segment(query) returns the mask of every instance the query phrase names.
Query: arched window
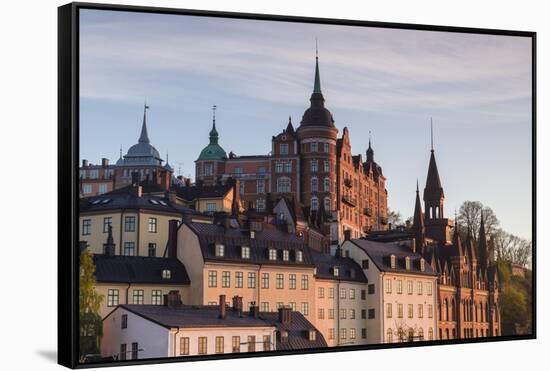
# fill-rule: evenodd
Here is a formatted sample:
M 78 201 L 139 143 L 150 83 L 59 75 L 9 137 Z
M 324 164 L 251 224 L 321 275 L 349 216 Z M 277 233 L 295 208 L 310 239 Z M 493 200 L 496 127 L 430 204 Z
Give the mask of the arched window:
M 453 321 L 455 320 L 456 307 L 455 304 L 455 299 L 453 298 L 451 302 L 451 313 L 450 320 Z
M 326 211 L 330 211 L 331 209 L 331 203 L 330 196 L 329 198 L 328 196 L 324 198 L 324 207 Z
M 316 196 L 312 196 L 314 197 L 311 197 L 311 210 L 318 210 L 319 205 L 318 202 L 318 198 Z
M 448 321 L 448 301 L 446 298 L 444 301 L 444 308 L 443 306 L 444 314 L 444 320 L 447 321 Z
M 316 177 L 312 177 L 311 180 L 311 192 L 317 192 L 318 190 L 318 178 Z
M 424 333 L 423 328 L 419 328 L 418 332 L 419 340 L 422 341 L 424 340 Z
M 392 343 L 393 341 L 393 332 L 391 328 L 388 328 L 386 334 L 386 343 Z
M 324 180 L 324 191 L 326 192 L 330 192 L 330 179 L 329 177 L 325 177 Z
M 277 192 L 282 193 L 287 193 L 291 192 L 291 190 L 290 179 L 287 177 L 282 177 L 277 180 Z
M 430 327 L 428 331 L 428 340 L 434 340 L 434 336 L 433 338 L 434 333 L 433 332 L 433 328 Z

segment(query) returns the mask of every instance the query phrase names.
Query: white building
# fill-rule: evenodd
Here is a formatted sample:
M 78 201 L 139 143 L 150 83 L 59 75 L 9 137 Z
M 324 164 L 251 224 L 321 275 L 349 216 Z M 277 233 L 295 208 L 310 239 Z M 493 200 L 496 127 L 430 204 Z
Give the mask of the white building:
M 437 274 L 424 260 L 421 255 L 413 252 L 410 241 L 384 243 L 371 241 L 363 239 L 345 241 L 342 246 L 343 255 L 351 258 L 360 264 L 368 280 L 367 299 L 368 307 L 366 324 L 369 344 L 392 343 L 407 341 L 419 341 L 432 340 L 436 339 L 437 319 L 435 311 L 437 307 Z

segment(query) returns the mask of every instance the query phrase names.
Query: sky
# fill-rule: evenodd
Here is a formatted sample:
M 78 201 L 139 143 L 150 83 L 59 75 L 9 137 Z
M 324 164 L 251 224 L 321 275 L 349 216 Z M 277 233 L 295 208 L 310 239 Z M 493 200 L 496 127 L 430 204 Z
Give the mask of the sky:
M 313 86 L 316 38 L 318 42 L 320 78 L 326 107 L 332 112 L 340 137 L 345 126 L 349 129 L 353 154 L 366 153 L 370 131 L 376 161 L 382 166 L 387 183 L 389 209 L 400 212 L 404 220 L 413 214 L 417 179 L 422 189 L 426 179 L 430 148 L 430 118 L 433 118 L 434 149 L 445 196 L 445 212 L 450 218 L 465 200 L 476 200 L 492 208 L 506 231 L 531 240 L 532 225 L 531 39 L 521 37 L 310 24 L 91 10 L 82 10 L 80 28 L 80 157 L 98 164 L 103 156 L 116 162 L 121 146 L 124 154 L 139 138 L 145 100 L 150 108 L 147 112 L 149 137 L 164 159 L 169 153 L 169 161 L 179 175 L 194 176 L 194 160 L 206 144 L 212 124 L 212 105 L 217 105 L 216 124 L 222 148 L 238 155 L 267 154 L 271 149 L 271 137 L 286 127 L 290 115 L 296 128 L 309 102 Z

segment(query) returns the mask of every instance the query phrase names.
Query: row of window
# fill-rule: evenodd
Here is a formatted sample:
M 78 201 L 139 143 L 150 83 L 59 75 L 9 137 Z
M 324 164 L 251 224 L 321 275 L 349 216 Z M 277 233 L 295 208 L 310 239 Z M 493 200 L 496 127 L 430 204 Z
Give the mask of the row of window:
M 225 245 L 218 242 L 215 246 L 215 257 L 225 257 Z M 241 259 L 250 259 L 250 246 L 241 246 Z M 273 261 L 277 260 L 278 250 L 274 248 L 268 248 L 268 259 Z M 296 262 L 303 262 L 303 251 L 299 250 L 295 250 L 294 253 Z M 290 261 L 290 250 L 284 249 L 286 250 L 282 250 L 282 261 Z
M 356 319 L 356 310 L 354 309 L 347 309 L 341 308 L 339 311 L 339 318 L 342 319 Z M 335 309 L 331 308 L 330 307 L 327 311 L 327 318 L 330 319 L 335 319 Z M 318 319 L 322 320 L 325 319 L 325 308 L 318 308 Z M 363 309 L 362 311 L 361 309 L 361 318 L 366 320 L 367 316 L 367 311 Z
M 394 339 L 394 334 L 395 332 L 396 338 L 399 342 L 408 341 L 413 341 L 415 338 L 421 341 L 425 339 L 424 331 L 422 327 L 421 327 L 416 330 L 414 328 L 410 328 L 406 331 L 402 329 L 395 330 L 389 327 L 386 332 L 386 343 L 393 343 Z M 434 333 L 433 328 L 430 327 L 428 330 L 428 340 L 434 340 Z
M 114 307 L 120 304 L 120 296 L 119 289 L 108 289 L 107 300 L 107 307 Z M 141 305 L 145 304 L 144 299 L 145 297 L 143 289 L 134 289 L 132 295 L 132 303 Z M 151 290 L 151 305 L 163 305 L 163 297 L 162 290 Z
M 393 318 L 393 307 L 392 303 L 386 303 L 386 318 Z M 417 304 L 417 318 L 424 318 L 424 304 Z M 403 304 L 397 302 L 397 318 L 403 318 Z M 414 318 L 414 304 L 408 304 L 408 313 L 407 318 Z M 428 318 L 433 318 L 433 304 L 427 304 L 428 313 Z
M 319 161 L 314 159 L 315 160 L 310 160 L 310 171 L 313 173 L 315 173 L 319 171 Z M 324 160 L 323 163 L 323 170 L 325 173 L 329 173 L 331 170 L 330 161 L 326 160 Z
M 136 232 L 136 216 L 125 216 L 124 221 L 124 232 Z M 91 235 L 92 229 L 92 219 L 82 219 L 82 235 Z M 148 232 L 153 233 L 157 233 L 158 221 L 156 217 L 149 217 L 148 220 Z M 103 233 L 108 233 L 109 226 L 113 227 L 112 226 L 112 217 L 103 217 Z
M 241 352 L 243 346 L 245 346 L 248 352 L 256 352 L 256 336 L 252 335 L 248 335 L 245 342 L 241 341 L 241 336 L 232 336 L 231 341 L 231 348 L 233 353 L 237 353 Z M 179 351 L 180 355 L 190 355 L 190 337 L 180 337 L 180 347 Z M 207 354 L 208 337 L 199 337 L 197 343 L 197 352 L 199 355 L 203 355 Z M 225 336 L 215 336 L 215 353 L 220 354 L 225 352 Z M 272 340 L 270 335 L 263 335 L 262 342 L 262 349 L 265 351 L 273 350 Z
M 344 299 L 348 298 L 352 300 L 356 299 L 356 290 L 352 288 L 348 289 L 344 288 L 340 288 L 340 292 L 339 295 L 340 299 Z M 318 298 L 325 298 L 325 288 L 323 287 L 319 287 L 318 290 Z M 335 294 L 335 290 L 333 287 L 329 287 L 328 290 L 328 298 L 330 299 L 334 298 Z M 364 300 L 366 299 L 365 290 L 361 290 L 361 299 Z
M 309 302 L 302 302 L 300 306 L 300 313 L 305 316 L 309 316 Z M 271 312 L 270 302 L 261 302 L 259 308 L 261 312 Z M 296 311 L 298 307 L 296 302 L 289 302 L 286 306 L 292 310 L 292 311 Z M 284 302 L 277 302 L 274 309 L 276 312 L 280 308 L 286 307 Z M 218 306 L 218 302 L 214 301 L 210 301 L 212 302 L 208 302 L 208 305 L 213 306 Z M 255 302 L 248 302 L 248 308 L 255 304 Z
M 231 271 L 221 271 L 221 288 L 231 288 Z M 210 270 L 212 271 L 208 271 L 208 287 L 214 288 L 218 286 L 218 271 Z M 234 288 L 244 288 L 244 272 L 235 272 L 234 277 Z M 256 272 L 248 272 L 247 277 L 247 288 L 256 288 L 257 280 L 257 276 Z M 285 279 L 283 273 L 277 273 L 275 276 L 275 289 L 285 289 Z M 267 289 L 270 287 L 270 273 L 261 273 L 261 289 Z M 288 274 L 288 289 L 297 289 L 297 274 Z M 309 290 L 309 276 L 306 274 L 301 274 L 301 290 Z
M 357 335 L 356 328 L 350 328 L 348 329 L 344 328 L 340 328 L 339 330 L 339 334 L 340 340 L 345 340 L 349 339 L 352 340 L 356 339 Z M 335 329 L 333 328 L 329 328 L 328 331 L 328 340 L 334 340 L 335 338 Z M 367 336 L 367 329 L 362 327 L 361 332 L 361 338 L 366 340 Z M 349 332 L 349 336 L 348 338 L 348 334 Z
M 104 194 L 108 192 L 108 184 L 102 183 L 101 183 L 100 182 L 98 190 L 98 194 Z M 91 194 L 92 192 L 92 184 L 86 183 L 87 184 L 83 184 L 82 189 L 83 194 Z
M 137 342 L 133 342 L 131 345 L 131 349 L 129 352 L 127 349 L 127 344 L 121 344 L 120 347 L 120 352 L 118 356 L 119 361 L 120 360 L 124 360 L 131 359 L 133 360 L 138 359 L 138 352 L 139 348 Z
M 417 281 L 416 284 L 417 287 L 416 292 L 419 295 L 423 295 L 424 291 L 425 286 L 425 291 L 428 296 L 431 296 L 433 293 L 433 282 L 428 282 L 424 283 L 420 281 Z M 390 279 L 385 279 L 385 294 L 391 294 L 393 289 L 393 282 L 394 280 Z M 396 294 L 403 294 L 403 280 L 395 280 Z M 407 288 L 407 294 L 412 295 L 414 290 L 414 284 L 412 280 L 406 280 Z

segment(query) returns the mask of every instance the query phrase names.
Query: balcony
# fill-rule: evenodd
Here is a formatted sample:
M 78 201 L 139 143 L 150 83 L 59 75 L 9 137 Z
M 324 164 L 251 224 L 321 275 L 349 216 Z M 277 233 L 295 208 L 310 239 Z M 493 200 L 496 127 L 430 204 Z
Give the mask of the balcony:
M 389 224 L 388 223 L 388 218 L 386 217 L 380 217 L 380 224 L 385 225 Z
M 352 181 L 351 179 L 347 178 L 345 179 L 344 180 L 344 185 L 349 188 L 351 188 L 353 186 Z
M 348 196 L 344 195 L 343 197 L 342 195 L 342 201 L 348 205 L 352 207 L 355 207 L 356 205 L 356 199 L 352 198 Z
M 367 217 L 371 217 L 372 216 L 372 212 L 370 208 L 366 207 L 363 210 L 364 215 L 369 216 Z

